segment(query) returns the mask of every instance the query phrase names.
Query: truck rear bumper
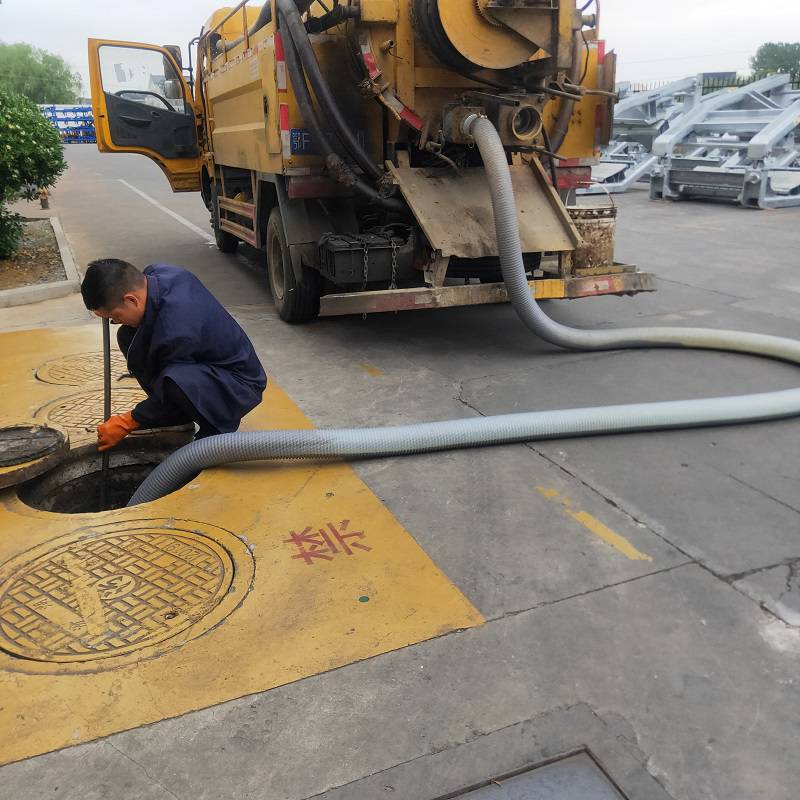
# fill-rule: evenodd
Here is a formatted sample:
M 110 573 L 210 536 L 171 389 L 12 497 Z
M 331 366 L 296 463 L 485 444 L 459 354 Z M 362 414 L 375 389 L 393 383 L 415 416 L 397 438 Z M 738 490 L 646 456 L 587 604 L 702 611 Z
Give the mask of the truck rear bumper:
M 320 302 L 320 316 L 332 316 L 426 309 L 508 302 L 508 297 L 503 283 L 487 284 L 469 284 L 450 286 L 408 288 L 323 295 Z M 631 295 L 641 292 L 656 291 L 655 276 L 649 273 L 629 272 L 574 277 L 537 279 L 529 282 L 536 299 L 569 299 L 605 295 Z

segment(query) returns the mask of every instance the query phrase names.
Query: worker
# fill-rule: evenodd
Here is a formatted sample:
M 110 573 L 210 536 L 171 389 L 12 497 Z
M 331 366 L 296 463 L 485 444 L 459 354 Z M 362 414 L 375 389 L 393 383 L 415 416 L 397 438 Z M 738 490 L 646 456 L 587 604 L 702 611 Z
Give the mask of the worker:
M 81 288 L 84 303 L 95 315 L 120 325 L 117 337 L 120 349 L 126 358 L 129 370 L 148 396 L 130 411 L 112 416 L 97 427 L 99 451 L 111 449 L 134 430 L 195 423 L 198 427 L 196 438 L 237 430 L 243 416 L 260 403 L 266 384 L 265 372 L 248 337 L 235 320 L 193 274 L 177 266 L 155 263 L 140 271 L 129 262 L 109 257 L 89 263 Z

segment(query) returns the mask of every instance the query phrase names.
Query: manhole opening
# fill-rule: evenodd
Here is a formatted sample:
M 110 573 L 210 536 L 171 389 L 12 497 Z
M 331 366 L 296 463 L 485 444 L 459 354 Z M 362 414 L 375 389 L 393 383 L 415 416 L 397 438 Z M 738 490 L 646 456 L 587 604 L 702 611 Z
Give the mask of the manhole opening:
M 137 488 L 156 466 L 168 456 L 179 444 L 161 442 L 137 443 L 127 442 L 111 451 L 104 508 L 102 504 L 102 458 L 93 446 L 74 451 L 61 463 L 45 474 L 28 481 L 17 488 L 17 496 L 25 504 L 39 510 L 65 514 L 91 513 L 125 507 Z

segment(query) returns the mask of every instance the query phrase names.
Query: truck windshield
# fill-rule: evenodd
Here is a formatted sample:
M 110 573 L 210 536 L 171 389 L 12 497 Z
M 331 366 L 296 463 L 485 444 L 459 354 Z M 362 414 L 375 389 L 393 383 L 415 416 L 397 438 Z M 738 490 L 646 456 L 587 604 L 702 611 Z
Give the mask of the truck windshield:
M 104 92 L 117 95 L 126 99 L 146 105 L 181 113 L 189 113 L 184 97 L 182 82 L 172 64 L 159 50 L 122 46 L 103 45 L 99 49 L 99 58 L 101 78 Z

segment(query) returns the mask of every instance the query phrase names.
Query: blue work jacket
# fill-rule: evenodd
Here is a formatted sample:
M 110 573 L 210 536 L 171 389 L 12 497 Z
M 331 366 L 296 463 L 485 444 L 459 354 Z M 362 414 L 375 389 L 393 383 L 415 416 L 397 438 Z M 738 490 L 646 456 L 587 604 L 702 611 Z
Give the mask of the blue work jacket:
M 266 376 L 251 342 L 240 326 L 194 274 L 179 267 L 165 264 L 152 264 L 143 270 L 147 283 L 147 299 L 143 318 L 138 328 L 122 325 L 118 332 L 118 343 L 127 360 L 128 368 L 149 396 L 133 409 L 133 418 L 144 427 L 156 425 L 163 411 L 163 380 L 168 377 L 176 383 L 207 422 L 221 432 L 236 431 L 242 417 L 260 403 L 266 384 Z

